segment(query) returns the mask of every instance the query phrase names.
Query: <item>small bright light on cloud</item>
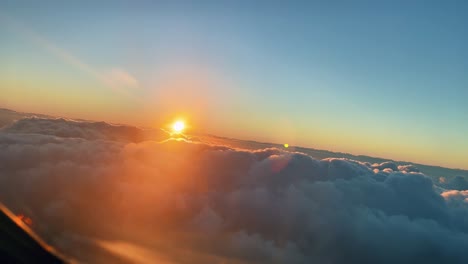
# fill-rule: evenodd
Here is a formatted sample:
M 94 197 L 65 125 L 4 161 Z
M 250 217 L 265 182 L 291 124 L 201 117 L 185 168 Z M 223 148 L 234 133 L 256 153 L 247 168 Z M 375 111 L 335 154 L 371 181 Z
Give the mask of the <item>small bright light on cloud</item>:
M 176 121 L 173 126 L 173 128 L 174 132 L 179 133 L 183 131 L 185 127 L 185 125 L 183 121 Z
M 290 147 L 289 146 L 289 144 L 285 143 L 284 146 L 286 148 Z

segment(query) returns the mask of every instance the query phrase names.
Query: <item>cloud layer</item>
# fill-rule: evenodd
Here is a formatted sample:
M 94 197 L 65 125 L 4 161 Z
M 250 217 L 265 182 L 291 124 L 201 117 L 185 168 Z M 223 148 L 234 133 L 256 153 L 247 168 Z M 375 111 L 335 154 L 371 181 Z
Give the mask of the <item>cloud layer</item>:
M 222 146 L 176 140 L 158 142 L 137 136 L 142 131 L 137 128 L 113 126 L 105 123 L 74 122 L 69 120 L 28 118 L 18 121 L 0 132 L 0 197 L 12 210 L 26 214 L 33 219 L 33 228 L 48 241 L 69 256 L 93 263 L 123 262 L 174 263 L 464 263 L 468 256 L 468 194 L 462 190 L 447 190 L 434 186 L 430 178 L 420 172 L 413 166 L 398 166 L 393 163 L 370 164 L 351 160 L 333 158 L 318 160 L 304 154 L 286 152 L 273 148 L 257 150 L 234 149 Z

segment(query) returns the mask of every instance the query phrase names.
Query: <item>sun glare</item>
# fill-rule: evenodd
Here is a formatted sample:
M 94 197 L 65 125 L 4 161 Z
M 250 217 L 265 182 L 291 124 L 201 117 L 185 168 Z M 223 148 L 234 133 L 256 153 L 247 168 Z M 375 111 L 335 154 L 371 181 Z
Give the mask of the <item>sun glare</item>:
M 184 130 L 185 126 L 184 122 L 182 121 L 177 121 L 173 124 L 173 128 L 172 126 L 174 132 L 176 133 L 180 133 Z

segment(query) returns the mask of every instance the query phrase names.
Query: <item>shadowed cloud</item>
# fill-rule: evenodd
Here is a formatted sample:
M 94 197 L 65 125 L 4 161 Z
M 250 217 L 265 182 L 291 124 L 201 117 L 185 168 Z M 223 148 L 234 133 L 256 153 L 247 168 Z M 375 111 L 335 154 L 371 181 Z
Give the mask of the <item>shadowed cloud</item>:
M 72 120 L 27 118 L 16 122 L 0 131 L 0 197 L 12 210 L 26 214 L 34 220 L 36 231 L 47 241 L 65 253 L 82 261 L 105 263 L 109 255 L 126 248 L 125 253 L 114 255 L 124 262 L 153 262 L 159 259 L 172 263 L 208 263 L 212 262 L 245 263 L 463 263 L 467 259 L 468 230 L 468 205 L 465 191 L 436 189 L 431 179 L 412 166 L 398 165 L 390 162 L 374 164 L 346 159 L 331 158 L 319 160 L 298 152 L 288 152 L 274 148 L 247 150 L 183 140 L 150 141 L 139 128 Z M 148 257 L 141 260 L 137 255 Z

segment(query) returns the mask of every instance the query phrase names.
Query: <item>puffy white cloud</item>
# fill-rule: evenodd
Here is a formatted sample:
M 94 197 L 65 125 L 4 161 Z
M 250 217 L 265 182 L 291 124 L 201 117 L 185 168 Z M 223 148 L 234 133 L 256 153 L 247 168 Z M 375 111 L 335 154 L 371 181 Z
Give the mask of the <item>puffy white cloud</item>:
M 146 261 L 137 255 L 145 255 L 148 263 L 161 259 L 168 263 L 343 263 L 464 263 L 468 255 L 468 210 L 465 192 L 455 191 L 438 192 L 430 179 L 411 166 L 398 166 L 391 162 L 376 164 L 333 158 L 318 160 L 301 153 L 292 153 L 273 148 L 257 150 L 244 150 L 182 140 L 142 141 L 148 137 L 135 138 L 139 133 L 137 128 L 115 126 L 103 123 L 78 122 L 60 119 L 23 119 L 0 131 L 0 198 L 13 210 L 26 214 L 33 219 L 36 231 L 64 253 L 84 261 L 99 263 L 122 261 Z M 126 254 L 114 254 L 124 250 Z

